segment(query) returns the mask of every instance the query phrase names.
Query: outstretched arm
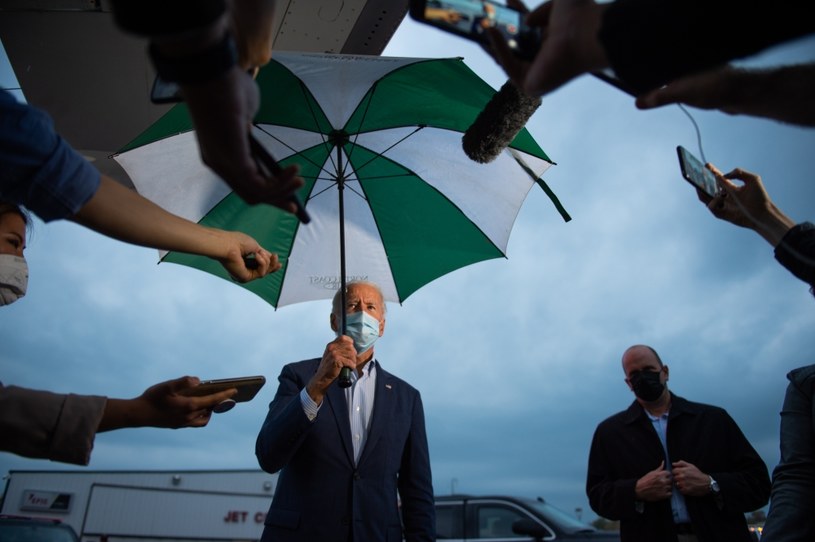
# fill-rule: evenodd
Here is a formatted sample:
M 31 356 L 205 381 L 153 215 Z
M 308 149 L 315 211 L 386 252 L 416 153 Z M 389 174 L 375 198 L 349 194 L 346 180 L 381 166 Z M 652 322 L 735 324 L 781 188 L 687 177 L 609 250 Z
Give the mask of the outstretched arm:
M 710 164 L 705 165 L 716 175 L 721 191 L 716 197 L 711 198 L 697 189 L 699 199 L 704 202 L 715 216 L 739 226 L 754 230 L 773 246 L 776 260 L 798 278 L 811 286 L 810 290 L 815 296 L 815 226 L 810 222 L 804 222 L 797 225 L 772 202 L 763 185 L 759 176 L 738 168 L 725 175 Z M 739 186 L 733 183 L 731 179 L 741 180 L 743 184 Z
M 815 63 L 810 63 L 766 69 L 740 69 L 729 66 L 678 79 L 665 86 L 642 95 L 637 99 L 636 104 L 640 109 L 649 109 L 672 103 L 681 103 L 704 109 L 717 109 L 732 115 L 742 114 L 773 119 L 783 122 L 805 126 L 815 126 L 815 74 Z
M 145 427 L 171 428 L 192 427 L 202 427 L 208 424 L 214 406 L 236 394 L 238 389 L 231 389 L 200 397 L 182 395 L 183 390 L 197 386 L 201 381 L 196 377 L 185 376 L 177 379 L 154 384 L 138 397 L 131 399 L 108 399 L 98 429 L 98 433 L 122 428 Z
M 199 427 L 207 425 L 213 406 L 232 396 L 237 390 L 228 390 L 207 396 L 185 397 L 180 394 L 184 389 L 198 385 L 199 381 L 196 377 L 184 377 L 154 385 L 136 399 L 110 399 L 100 396 L 55 393 L 0 384 L 0 432 L 4 437 L 0 442 L 0 450 L 31 458 L 43 458 L 66 463 L 85 465 L 89 462 L 96 434 L 100 432 L 124 428 L 153 426 L 162 428 Z
M 647 0 L 616 0 L 612 2 L 596 2 L 592 0 L 549 0 L 530 13 L 527 19 L 528 25 L 540 27 L 543 38 L 541 49 L 531 64 L 517 61 L 501 43 L 493 44 L 496 58 L 516 85 L 530 95 L 547 94 L 580 75 L 611 67 L 622 81 L 637 93 L 645 92 L 687 75 L 716 67 L 734 59 L 751 55 L 773 45 L 812 33 L 815 28 L 812 18 L 805 12 L 806 4 L 790 2 L 771 10 L 760 10 L 758 6 L 747 7 L 733 0 L 665 0 L 658 2 Z M 722 29 L 738 29 L 739 39 L 733 39 L 733 34 Z M 492 31 L 489 37 L 496 42 L 504 40 Z
M 244 282 L 261 277 L 278 270 L 281 266 L 276 255 L 265 250 L 251 237 L 239 232 L 231 232 L 202 226 L 172 214 L 130 189 L 103 175 L 99 189 L 71 220 L 105 235 L 129 243 L 165 250 L 170 250 L 202 255 L 218 260 L 235 279 Z M 243 258 L 253 253 L 257 264 L 255 269 L 248 269 Z

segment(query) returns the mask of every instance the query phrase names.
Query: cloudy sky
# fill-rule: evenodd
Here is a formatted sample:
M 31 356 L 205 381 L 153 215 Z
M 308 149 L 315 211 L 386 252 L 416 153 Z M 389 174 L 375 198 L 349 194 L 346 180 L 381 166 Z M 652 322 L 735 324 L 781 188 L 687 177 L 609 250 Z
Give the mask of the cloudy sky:
M 674 147 L 681 144 L 699 156 L 696 134 L 688 117 L 676 106 L 650 112 L 637 111 L 630 96 L 594 78 L 584 76 L 546 97 L 527 127 L 556 164 L 544 176 L 574 220 L 565 224 L 542 191 L 533 188 L 515 224 L 506 259 L 477 264 L 440 278 L 389 310 L 386 334 L 377 344 L 376 353 L 383 366 L 417 386 L 424 397 L 435 490 L 541 496 L 568 512 L 582 507 L 584 519 L 593 520 L 584 491 L 588 447 L 597 422 L 629 405 L 633 397 L 623 381 L 620 359 L 623 349 L 638 342 L 653 346 L 671 368 L 670 388 L 680 396 L 726 407 L 771 469 L 778 461 L 779 412 L 789 370 L 812 362 L 815 346 L 815 302 L 805 286 L 774 261 L 771 247 L 759 235 L 714 219 L 680 175 Z M 209 379 L 262 373 L 270 381 L 255 400 L 213 418 L 208 428 L 179 430 L 135 429 L 98 435 L 89 469 L 255 469 L 254 442 L 283 363 L 318 356 L 332 336 L 328 325 L 329 301 L 309 302 L 276 310 L 250 292 L 200 271 L 157 261 L 157 252 L 116 242 L 67 222 L 47 224 L 36 221 L 26 254 L 30 268 L 29 294 L 21 301 L 0 311 L 0 373 L 3 383 L 57 391 L 132 397 L 154 383 L 187 374 Z M 774 201 L 797 222 L 815 218 L 815 188 L 810 171 L 815 131 L 769 121 L 691 110 L 700 128 L 705 158 L 726 171 L 738 166 L 761 174 Z M 384 53 L 389 56 L 460 57 L 496 89 L 506 80 L 502 72 L 477 46 L 406 19 Z M 809 39 L 772 50 L 748 62 L 765 65 L 812 59 L 815 40 Z M 66 470 L 73 467 L 0 453 L 0 470 Z

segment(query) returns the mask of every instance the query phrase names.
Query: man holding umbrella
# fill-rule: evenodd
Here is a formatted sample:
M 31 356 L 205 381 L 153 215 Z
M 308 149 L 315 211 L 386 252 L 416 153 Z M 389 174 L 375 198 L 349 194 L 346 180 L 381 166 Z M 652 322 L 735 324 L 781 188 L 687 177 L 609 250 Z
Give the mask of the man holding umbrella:
M 401 541 L 414 542 L 435 540 L 435 517 L 431 473 L 422 402 L 419 392 L 407 383 L 384 370 L 374 356 L 373 344 L 384 332 L 386 307 L 379 286 L 369 282 L 350 282 L 346 290 L 346 307 L 342 307 L 342 290 L 335 294 L 330 322 L 338 337 L 327 345 L 322 357 L 285 365 L 279 377 L 279 386 L 257 440 L 256 453 L 260 466 L 269 473 L 280 472 L 278 483 L 265 523 L 262 541 L 380 542 Z M 344 389 L 334 383 L 343 367 L 351 368 L 351 386 Z M 343 318 L 345 322 L 345 334 L 341 333 Z

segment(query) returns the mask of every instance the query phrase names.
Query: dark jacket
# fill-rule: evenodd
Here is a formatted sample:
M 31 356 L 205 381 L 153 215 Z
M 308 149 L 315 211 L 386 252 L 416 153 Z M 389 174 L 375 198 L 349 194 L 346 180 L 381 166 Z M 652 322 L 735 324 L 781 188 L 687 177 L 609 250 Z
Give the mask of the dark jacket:
M 815 225 L 809 222 L 803 222 L 789 230 L 776 247 L 774 252 L 776 260 L 797 277 L 810 285 L 810 290 L 815 296 Z
M 774 469 L 771 502 L 769 511 L 762 535 L 762 542 L 812 542 L 815 538 L 815 401 L 815 364 L 792 370 L 787 376 L 789 383 L 782 408 L 780 437 L 781 461 Z
M 116 24 L 124 31 L 145 36 L 158 37 L 169 35 L 180 34 L 209 26 L 226 12 L 226 0 L 197 0 L 193 2 L 177 0 L 112 0 L 111 6 Z
M 671 405 L 667 428 L 667 446 L 671 461 L 687 461 L 713 477 L 720 485 L 720 495 L 709 494 L 701 497 L 684 497 L 698 542 L 746 542 L 751 541 L 744 514 L 760 508 L 767 503 L 770 492 L 770 480 L 766 466 L 734 421 L 723 408 L 688 401 L 671 393 Z M 626 542 L 671 542 L 676 540 L 670 500 L 640 503 L 635 500 L 635 485 L 639 478 L 658 467 L 665 457 L 660 440 L 643 408 L 635 400 L 629 408 L 606 419 L 596 429 L 591 446 L 586 489 L 592 509 L 600 516 L 620 521 L 621 541 Z
M 331 386 L 314 421 L 309 421 L 301 405 L 299 394 L 318 367 L 320 358 L 285 365 L 279 377 L 279 386 L 257 440 L 256 453 L 260 466 L 269 473 L 280 472 L 272 503 L 266 518 L 262 541 L 347 542 L 352 527 L 354 542 L 402 542 L 402 520 L 406 542 L 428 542 L 435 539 L 435 513 L 429 456 L 422 402 L 418 391 L 402 380 L 388 373 L 377 363 L 376 389 L 370 429 L 357 466 L 354 465 L 349 416 L 344 390 L 335 384 Z

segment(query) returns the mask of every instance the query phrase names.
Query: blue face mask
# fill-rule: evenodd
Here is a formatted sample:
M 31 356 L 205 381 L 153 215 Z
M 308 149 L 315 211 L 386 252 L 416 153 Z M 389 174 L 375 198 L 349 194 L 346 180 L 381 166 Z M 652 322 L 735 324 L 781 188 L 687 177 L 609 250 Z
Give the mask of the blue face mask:
M 363 311 L 346 314 L 346 330 L 345 334 L 353 339 L 354 345 L 358 355 L 368 351 L 374 344 L 379 337 L 379 332 L 380 322 L 374 317 Z

